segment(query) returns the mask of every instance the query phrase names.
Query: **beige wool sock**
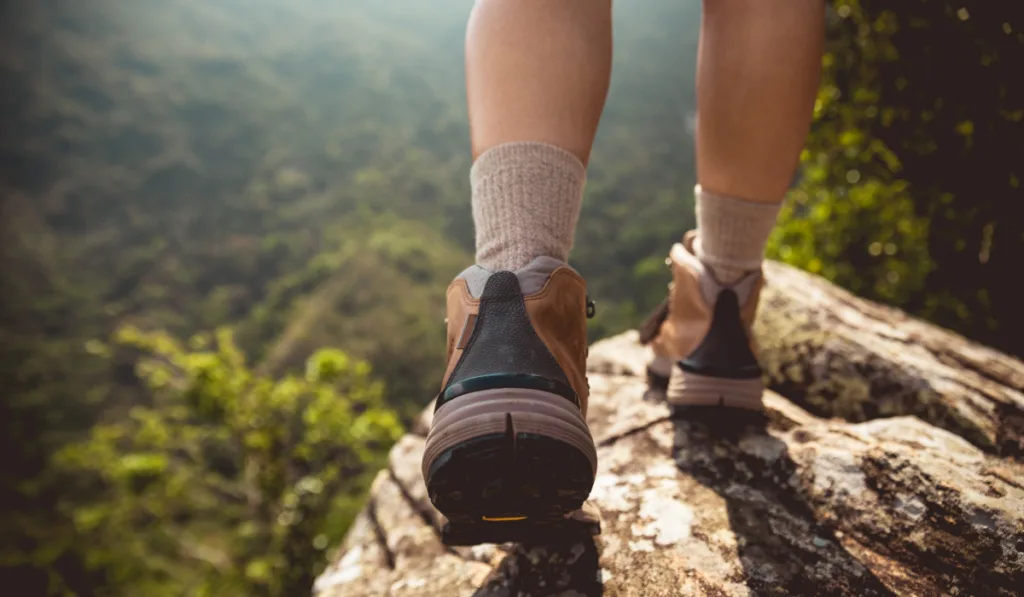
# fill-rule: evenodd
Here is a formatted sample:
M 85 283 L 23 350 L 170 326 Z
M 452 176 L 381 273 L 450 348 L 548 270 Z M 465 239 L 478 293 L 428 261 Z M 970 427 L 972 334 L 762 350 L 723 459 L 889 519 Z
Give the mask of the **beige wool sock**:
M 555 146 L 538 142 L 515 142 L 496 146 L 481 154 L 471 168 L 472 209 L 476 238 L 476 264 L 492 271 L 515 270 L 523 267 L 539 256 L 547 256 L 566 261 L 573 242 L 575 227 L 579 217 L 587 169 L 573 154 Z
M 695 190 L 696 200 L 697 234 L 694 244 L 695 254 L 703 263 L 711 268 L 721 284 L 730 285 L 739 280 L 746 273 L 761 268 L 767 240 L 775 225 L 782 204 L 768 204 L 748 201 L 709 193 L 697 185 Z

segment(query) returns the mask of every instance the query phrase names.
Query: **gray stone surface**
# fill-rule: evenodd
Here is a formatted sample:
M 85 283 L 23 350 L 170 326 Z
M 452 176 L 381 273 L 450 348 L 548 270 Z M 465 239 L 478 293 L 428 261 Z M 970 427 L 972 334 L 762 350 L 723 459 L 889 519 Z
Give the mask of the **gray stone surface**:
M 644 354 L 634 331 L 594 344 L 588 357 L 593 400 L 589 418 L 599 446 L 599 473 L 590 503 L 599 510 L 604 532 L 592 540 L 560 548 L 526 548 L 510 544 L 448 549 L 438 541 L 439 516 L 430 504 L 418 470 L 430 409 L 392 451 L 388 470 L 379 472 L 367 506 L 317 582 L 319 597 L 404 596 L 556 596 L 949 595 L 1018 595 L 1024 587 L 1024 466 L 1020 463 L 1023 363 L 891 310 L 865 302 L 807 275 L 772 263 L 757 332 L 772 391 L 766 392 L 767 416 L 713 415 L 672 417 L 666 406 L 642 400 Z

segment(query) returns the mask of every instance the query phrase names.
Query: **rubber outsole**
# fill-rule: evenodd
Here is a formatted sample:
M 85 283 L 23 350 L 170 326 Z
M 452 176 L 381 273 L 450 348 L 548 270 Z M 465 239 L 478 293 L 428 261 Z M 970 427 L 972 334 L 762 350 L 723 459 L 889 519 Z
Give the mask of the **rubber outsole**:
M 581 415 L 572 416 L 574 406 L 562 397 L 531 390 L 492 390 L 457 398 L 438 409 L 428 438 L 423 463 L 423 473 L 431 503 L 449 520 L 455 543 L 519 541 L 542 534 L 546 528 L 564 528 L 566 515 L 578 510 L 589 496 L 596 473 L 596 447 Z
M 560 518 L 540 521 L 534 520 L 511 521 L 499 524 L 486 522 L 468 521 L 445 522 L 441 531 L 441 542 L 449 546 L 459 546 L 476 545 L 482 543 L 500 543 L 513 542 L 525 545 L 561 545 L 572 544 L 601 533 L 602 525 L 599 510 L 591 504 L 585 504 L 582 508 Z
M 681 370 L 679 367 L 675 367 L 671 376 L 666 394 L 668 403 L 673 406 L 718 406 L 756 411 L 764 410 L 763 399 L 764 385 L 761 377 L 746 379 L 732 379 L 707 376 Z

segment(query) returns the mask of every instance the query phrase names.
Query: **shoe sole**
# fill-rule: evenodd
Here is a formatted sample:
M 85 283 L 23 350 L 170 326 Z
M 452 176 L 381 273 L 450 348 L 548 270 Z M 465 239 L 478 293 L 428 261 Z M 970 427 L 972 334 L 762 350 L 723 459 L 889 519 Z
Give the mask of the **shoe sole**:
M 500 389 L 476 392 L 454 399 L 437 410 L 426 443 L 422 469 L 431 503 L 454 525 L 461 527 L 483 526 L 476 533 L 481 542 L 499 542 L 522 533 L 525 528 L 561 523 L 566 515 L 580 509 L 593 487 L 597 460 L 596 447 L 586 423 L 578 409 L 563 397 L 538 390 L 520 389 Z
M 673 368 L 666 395 L 668 403 L 673 406 L 718 406 L 758 411 L 764 411 L 763 399 L 764 385 L 761 378 L 735 379 L 706 376 L 682 370 L 678 366 Z

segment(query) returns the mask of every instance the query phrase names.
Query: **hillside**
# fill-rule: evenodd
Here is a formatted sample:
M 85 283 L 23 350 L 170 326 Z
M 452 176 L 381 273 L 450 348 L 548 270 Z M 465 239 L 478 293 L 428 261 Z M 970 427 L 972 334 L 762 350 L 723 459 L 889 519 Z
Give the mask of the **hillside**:
M 422 300 L 399 299 L 418 328 L 439 317 L 441 288 L 470 258 L 472 235 L 468 206 L 468 136 L 462 88 L 462 30 L 470 1 L 333 4 L 312 0 L 292 3 L 175 2 L 95 3 L 34 3 L 9 21 L 3 73 L 11 88 L 1 151 L 4 165 L 5 282 L 22 290 L 7 303 L 13 346 L 20 342 L 79 340 L 70 350 L 78 371 L 85 339 L 102 339 L 117 325 L 128 321 L 185 335 L 222 325 L 238 326 L 247 352 L 257 360 L 267 356 L 301 303 L 340 268 L 348 247 L 372 245 L 389 254 L 382 265 L 398 272 L 364 279 L 374 293 L 399 295 L 398 288 L 425 288 Z M 694 3 L 678 8 L 651 1 L 652 11 L 629 11 L 618 30 L 621 63 L 609 103 L 576 258 L 605 303 L 599 335 L 621 326 L 631 317 L 635 295 L 626 282 L 637 259 L 662 248 L 693 220 L 685 200 L 693 180 L 684 120 L 691 81 L 682 67 L 675 81 L 644 65 L 662 54 L 691 55 L 695 37 L 650 31 L 663 16 L 695 28 Z M 618 255 L 605 254 L 607 226 L 629 208 L 623 199 L 669 194 L 683 202 L 649 201 L 647 223 L 678 211 L 673 223 L 643 236 L 627 228 Z M 425 390 L 438 374 L 439 351 L 432 343 L 405 342 L 424 351 L 395 387 L 396 395 Z M 395 356 L 362 333 L 350 331 L 322 339 L 383 365 Z M 661 124 L 667 115 L 680 126 L 669 134 Z M 61 308 L 80 314 L 71 322 L 61 315 Z M 102 378 L 90 377 L 82 386 L 93 387 Z M 680 167 L 657 168 L 670 160 Z

